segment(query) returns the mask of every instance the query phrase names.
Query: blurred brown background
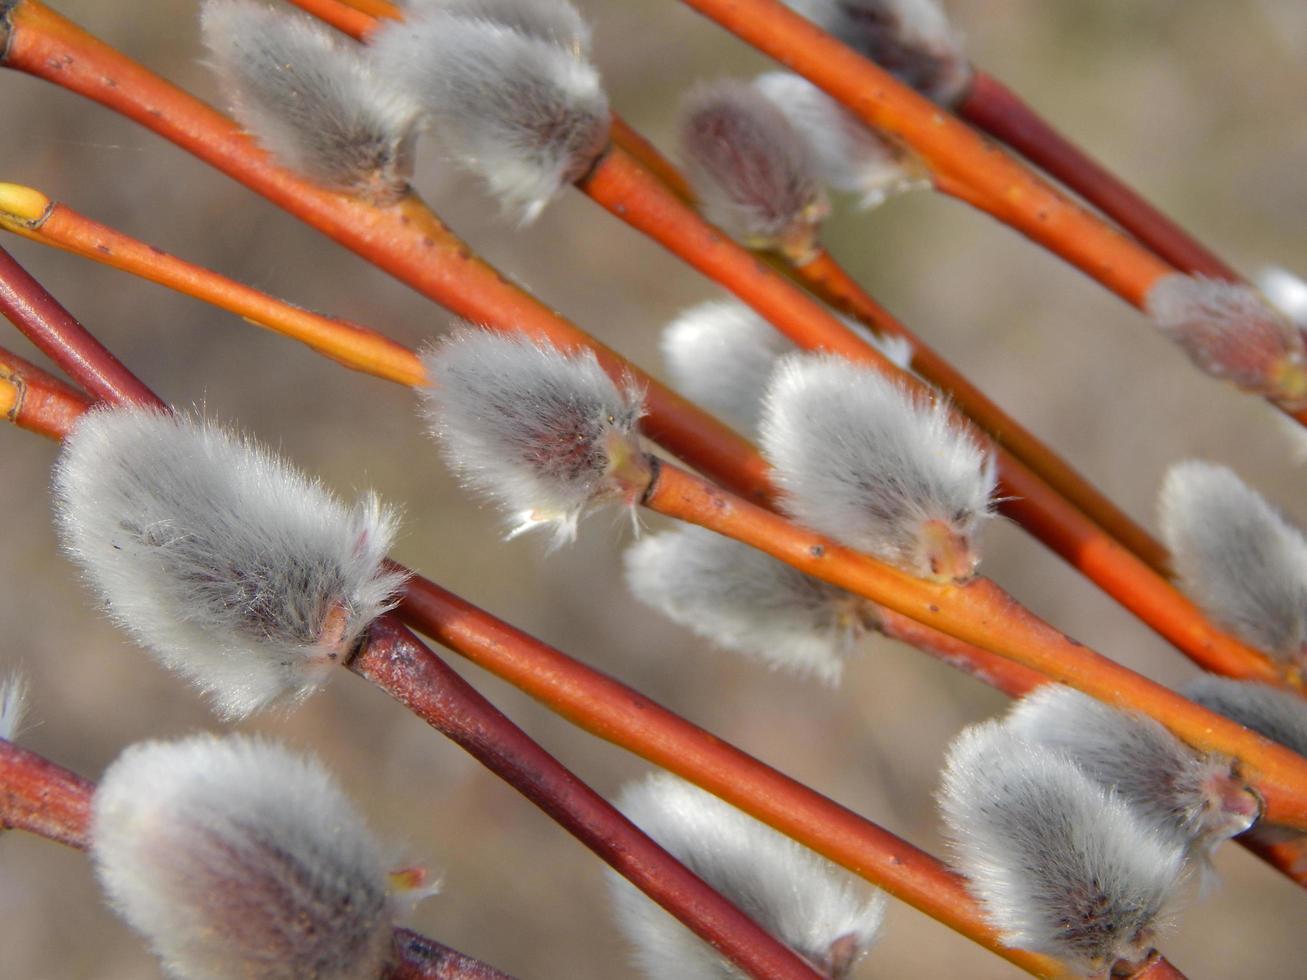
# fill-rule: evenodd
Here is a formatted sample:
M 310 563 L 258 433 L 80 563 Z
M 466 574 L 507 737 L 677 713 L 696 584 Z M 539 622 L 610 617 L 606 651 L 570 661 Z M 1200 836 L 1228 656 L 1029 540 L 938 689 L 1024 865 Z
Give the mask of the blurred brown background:
M 409 393 L 339 369 L 294 345 L 164 290 L 18 240 L 4 243 L 165 398 L 241 424 L 346 494 L 371 485 L 408 513 L 397 557 L 514 623 L 616 676 L 920 845 L 940 850 L 931 796 L 943 747 L 959 728 L 1001 709 L 1000 697 L 906 649 L 881 642 L 851 667 L 839 692 L 775 675 L 714 649 L 634 603 L 619 584 L 623 522 L 592 517 L 576 546 L 547 557 L 539 539 L 500 543 L 497 518 L 458 491 L 420 433 Z M 1155 489 L 1170 462 L 1198 455 L 1230 464 L 1301 520 L 1307 520 L 1293 441 L 1270 409 L 1199 375 L 1131 309 L 964 206 L 923 194 L 832 221 L 828 242 L 880 298 L 1137 516 L 1151 522 Z M 1246 271 L 1271 261 L 1306 272 L 1307 10 L 1298 0 L 949 0 L 974 56 Z M 527 804 L 359 679 L 344 675 L 292 717 L 264 717 L 247 726 L 316 750 L 383 833 L 444 874 L 445 893 L 418 909 L 413 926 L 523 978 L 607 978 L 631 976 L 623 943 L 612 931 L 599 863 Z M 446 329 L 447 315 L 145 131 L 41 81 L 0 75 L 0 179 L 32 184 L 100 220 L 293 301 L 372 324 L 413 345 Z M 71 565 L 58 556 L 45 499 L 54 446 L 6 428 L 4 455 L 0 666 L 22 665 L 32 680 L 35 713 L 26 744 L 93 778 L 129 742 L 219 727 L 196 696 L 127 641 L 98 614 Z M 502 269 L 656 374 L 658 329 L 679 309 L 718 292 L 573 193 L 524 231 L 501 219 L 473 181 L 452 174 L 428 145 L 418 183 L 441 214 Z M 125 980 L 159 975 L 141 941 L 104 908 L 83 855 L 13 833 L 0 842 L 0 976 L 6 980 Z M 584 0 L 615 106 L 666 148 L 679 93 L 697 79 L 766 68 L 764 60 L 672 0 Z M 1218 855 L 1224 888 L 1183 913 L 1163 947 L 1192 978 L 1301 977 L 1305 897 L 1236 847 Z M 1030 606 L 1077 637 L 1166 683 L 1189 677 L 1189 665 L 1012 526 L 993 528 L 985 569 Z M 193 2 L 63 0 L 55 6 L 157 71 L 211 100 L 216 88 L 201 63 Z M 892 906 L 885 939 L 857 972 L 859 977 L 1009 977 L 1017 972 L 906 907 Z M 639 762 L 580 733 L 473 668 L 471 679 L 576 771 L 606 794 L 645 770 Z

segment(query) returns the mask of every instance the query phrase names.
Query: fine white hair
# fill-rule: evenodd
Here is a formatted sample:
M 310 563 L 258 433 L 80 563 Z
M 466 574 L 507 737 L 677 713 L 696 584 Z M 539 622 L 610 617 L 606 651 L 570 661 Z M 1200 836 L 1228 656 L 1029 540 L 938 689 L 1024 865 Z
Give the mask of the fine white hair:
M 1282 312 L 1301 329 L 1307 329 L 1307 282 L 1295 274 L 1279 267 L 1266 267 L 1256 277 L 1256 284 L 1270 303 Z
M 386 205 L 406 193 L 419 112 L 417 103 L 380 78 L 366 49 L 302 13 L 269 6 L 261 0 L 205 0 L 201 17 L 202 34 L 213 65 L 238 120 L 281 164 L 329 187 L 361 195 Z
M 511 536 L 536 527 L 552 527 L 554 545 L 574 540 L 578 521 L 590 504 L 621 494 L 624 489 L 613 480 L 614 469 L 642 454 L 635 425 L 644 412 L 642 388 L 629 377 L 619 386 L 609 379 L 589 349 L 568 353 L 521 335 L 509 336 L 463 325 L 423 354 L 430 385 L 421 391 L 422 411 L 445 458 L 468 488 L 485 495 L 509 515 Z
M 876 940 L 884 919 L 885 901 L 883 894 L 807 849 L 719 799 L 667 773 L 658 773 L 624 788 L 617 807 L 654 840 L 769 933 L 817 966 L 826 976 L 840 978 Z M 638 966 L 653 980 L 742 980 L 743 975 L 687 929 L 616 874 L 608 872 L 619 924 L 633 945 Z
M 922 535 L 925 524 L 939 522 L 970 548 L 983 521 L 989 517 L 996 476 L 993 458 L 953 417 L 947 401 L 918 394 L 874 370 L 834 356 L 805 354 L 786 357 L 778 364 L 766 394 L 760 439 L 784 494 L 786 509 L 804 524 L 843 543 L 922 576 L 934 575 Z
M 0 740 L 13 742 L 21 730 L 28 704 L 28 684 L 26 676 L 21 673 L 15 672 L 0 680 Z
M 516 28 L 505 18 L 459 16 L 434 7 L 380 27 L 370 40 L 393 85 L 407 92 L 420 103 L 442 149 L 462 165 L 480 174 L 494 194 L 525 223 L 533 220 L 556 193 L 587 174 L 607 145 L 610 123 L 608 103 L 595 67 L 573 49 Z
M 1292 402 L 1307 397 L 1307 349 L 1301 332 L 1283 312 L 1270 306 L 1259 292 L 1245 285 L 1201 277 L 1176 274 L 1161 278 L 1147 293 L 1144 307 L 1157 326 L 1183 349 L 1195 365 L 1205 372 L 1253 392 Z
M 269 980 L 360 980 L 378 977 L 391 947 L 393 929 L 383 851 L 344 794 L 316 760 L 291 753 L 275 744 L 250 737 L 199 735 L 171 742 L 148 742 L 129 747 L 106 772 L 93 799 L 91 853 L 100 882 L 115 910 L 149 941 L 171 975 L 186 980 L 241 980 L 255 976 Z
M 963 50 L 961 36 L 951 23 L 938 0 L 783 0 L 787 5 L 924 95 L 943 105 L 952 105 L 961 99 L 970 84 L 972 72 Z
M 1307 757 L 1307 703 L 1300 694 L 1253 681 L 1240 681 L 1204 674 L 1186 685 L 1182 692 L 1187 698 Z
M 663 332 L 661 348 L 675 387 L 686 396 L 750 437 L 756 439 L 766 385 L 779 359 L 797 348 L 769 322 L 740 301 L 730 299 L 703 302 L 682 312 Z M 913 354 L 911 343 L 902 337 L 873 335 L 858 324 L 847 324 L 897 366 L 907 371 Z
M 625 555 L 626 580 L 635 596 L 682 625 L 728 649 L 754 657 L 772 667 L 814 677 L 831 685 L 840 680 L 844 659 L 860 648 L 879 625 L 875 604 L 816 579 L 746 545 L 696 526 L 684 526 L 647 538 L 629 547 Z
M 1062 958 L 1077 972 L 1098 973 L 1120 958 L 1134 963 L 1150 948 L 1156 923 L 1182 880 L 1185 851 L 1135 812 L 1124 799 L 1093 781 L 1064 753 L 1023 741 L 994 721 L 963 730 L 949 748 L 939 800 L 958 867 L 1005 944 Z
M 1259 814 L 1253 795 L 1231 790 L 1239 785 L 1230 759 L 1194 751 L 1152 719 L 1135 712 L 1116 709 L 1068 687 L 1050 683 L 1016 702 L 1005 722 L 1007 729 L 1025 741 L 1065 752 L 1092 780 L 1115 791 L 1141 815 L 1204 861 L 1219 843 L 1250 828 Z
M 735 78 L 697 84 L 684 98 L 680 116 L 680 146 L 687 173 L 706 218 L 748 247 L 794 250 L 796 259 L 804 259 L 814 246 L 817 225 L 829 214 L 829 205 L 807 145 L 782 112 L 754 86 Z
M 931 186 L 925 173 L 903 146 L 873 130 L 824 92 L 800 76 L 785 72 L 772 72 L 757 77 L 752 84 L 776 106 L 805 141 L 815 168 L 822 181 L 833 190 L 857 194 L 863 209 L 875 208 L 895 194 Z
M 1161 529 L 1183 588 L 1210 616 L 1246 642 L 1282 659 L 1302 658 L 1307 635 L 1307 538 L 1229 468 L 1193 459 L 1172 466 L 1164 480 L 1159 503 Z
M 56 523 L 66 552 L 79 565 L 117 623 L 169 667 L 206 692 L 219 714 L 234 719 L 277 701 L 293 701 L 311 694 L 346 656 L 372 620 L 392 606 L 403 576 L 383 571 L 382 562 L 394 535 L 396 517 L 370 494 L 349 508 L 322 486 L 260 446 L 212 423 L 143 409 L 101 409 L 86 413 L 69 435 L 53 476 Z
M 502 26 L 566 49 L 579 58 L 589 58 L 592 33 L 589 25 L 573 5 L 562 0 L 410 0 L 406 7 L 418 15 L 434 12 L 441 12 L 466 19 L 482 21 Z

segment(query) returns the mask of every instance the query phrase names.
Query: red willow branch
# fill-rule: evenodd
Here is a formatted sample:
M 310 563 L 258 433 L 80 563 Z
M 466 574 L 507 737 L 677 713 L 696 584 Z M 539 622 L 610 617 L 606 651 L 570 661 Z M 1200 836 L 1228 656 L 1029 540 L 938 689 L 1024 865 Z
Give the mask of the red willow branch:
M 95 395 L 106 400 L 123 401 L 151 407 L 164 407 L 162 403 L 146 388 L 26 271 L 4 250 L 0 248 L 0 311 L 42 351 Z
M 1049 124 L 1018 95 L 990 74 L 975 68 L 968 89 L 954 109 L 958 116 L 1004 143 L 1103 212 L 1158 255 L 1183 272 L 1239 282 L 1239 274 L 1204 245 Z
M 467 318 L 505 330 L 516 329 L 565 349 L 589 346 L 609 373 L 630 372 L 648 386 L 647 434 L 687 461 L 750 499 L 768 499 L 768 466 L 748 443 L 513 286 L 477 258 L 414 197 L 385 209 L 321 189 L 272 164 L 229 120 L 119 54 L 33 0 L 19 0 L 9 14 L 9 44 L 3 62 L 95 99 L 143 124 L 235 178 L 415 288 Z M 1286 682 L 1270 659 L 1210 625 L 1189 601 L 1012 458 L 1002 460 L 1010 514 L 1204 668 L 1226 675 L 1278 683 Z M 676 208 L 640 207 L 659 241 L 678 239 L 678 252 L 736 283 L 748 282 L 750 302 L 774 323 L 787 325 L 801 347 L 822 346 L 888 371 L 892 367 L 817 304 L 713 231 L 624 154 L 610 152 L 584 185 L 616 212 L 639 200 L 669 203 Z
M 371 625 L 367 640 L 346 667 L 375 684 L 454 742 L 527 798 L 608 864 L 750 975 L 760 978 L 801 978 L 819 980 L 819 974 L 671 856 L 523 732 L 389 614 Z
M 96 784 L 30 751 L 0 739 L 0 827 L 23 830 L 82 851 L 88 850 L 90 814 Z M 513 980 L 510 976 L 410 930 L 396 928 L 394 936 L 395 962 L 389 965 L 381 980 Z

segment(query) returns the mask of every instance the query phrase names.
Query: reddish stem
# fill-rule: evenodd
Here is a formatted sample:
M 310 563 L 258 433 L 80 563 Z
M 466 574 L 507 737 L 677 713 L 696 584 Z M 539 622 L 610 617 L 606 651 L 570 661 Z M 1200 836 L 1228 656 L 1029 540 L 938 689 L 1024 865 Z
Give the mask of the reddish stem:
M 743 970 L 756 977 L 819 980 L 819 975 L 792 951 L 773 938 L 641 832 L 615 808 L 554 759 L 390 615 L 372 625 L 368 641 L 348 665 L 352 671 L 368 679 L 469 752 L 479 762 L 514 787 L 612 867 Z
M 0 826 L 27 831 L 81 850 L 86 850 L 89 845 L 90 810 L 94 784 L 26 749 L 0 738 Z
M 41 350 L 70 375 L 77 378 L 94 396 L 109 401 L 125 401 L 152 407 L 164 407 L 162 403 L 67 311 L 4 249 L 0 248 L 0 311 Z
M 388 965 L 381 980 L 514 980 L 510 976 L 492 967 L 408 929 L 395 929 L 394 944 L 398 962 Z
M 960 117 L 1000 140 L 1106 214 L 1161 257 L 1183 272 L 1237 282 L 1242 280 L 1237 272 L 1045 121 L 1023 99 L 991 75 L 976 70 L 969 89 L 955 110 Z

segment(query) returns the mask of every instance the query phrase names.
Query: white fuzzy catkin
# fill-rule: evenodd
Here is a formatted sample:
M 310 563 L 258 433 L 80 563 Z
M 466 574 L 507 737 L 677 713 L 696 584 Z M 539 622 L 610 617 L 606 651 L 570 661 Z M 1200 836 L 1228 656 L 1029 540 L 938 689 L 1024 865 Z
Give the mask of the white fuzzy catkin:
M 1241 788 L 1228 758 L 1201 754 L 1186 746 L 1157 722 L 1137 713 L 1115 709 L 1066 686 L 1049 684 L 1017 701 L 1004 722 L 1007 729 L 1024 740 L 1066 753 L 1092 780 L 1117 793 L 1141 815 L 1203 860 L 1221 842 L 1248 829 L 1259 815 L 1255 797 Z
M 418 16 L 438 12 L 499 25 L 564 48 L 579 58 L 589 58 L 592 35 L 590 26 L 572 4 L 558 0 L 411 0 L 405 7 Z
M 1285 314 L 1269 305 L 1258 291 L 1245 285 L 1200 277 L 1176 274 L 1164 277 L 1151 287 L 1145 298 L 1146 311 L 1158 327 L 1182 348 L 1197 367 L 1211 375 L 1229 381 L 1252 392 L 1287 401 L 1296 401 L 1307 397 L 1307 351 L 1302 334 Z
M 680 118 L 680 148 L 686 171 L 706 218 L 746 246 L 779 250 L 799 261 L 807 261 L 816 246 L 816 228 L 829 212 L 829 205 L 807 145 L 779 108 L 749 83 L 733 78 L 696 85 L 683 101 Z
M 65 550 L 80 566 L 118 624 L 154 653 L 157 659 L 205 691 L 220 714 L 235 719 L 274 702 L 301 699 L 326 681 L 372 620 L 391 606 L 402 578 L 381 568 L 395 531 L 395 516 L 369 494 L 350 509 L 323 487 L 265 449 L 218 426 L 190 418 L 139 409 L 104 409 L 87 413 L 68 436 L 53 479 L 56 521 Z
M 553 196 L 588 172 L 607 145 L 610 122 L 608 103 L 595 67 L 574 49 L 511 26 L 508 19 L 464 16 L 435 8 L 416 11 L 407 20 L 383 25 L 370 38 L 390 83 L 420 102 L 442 150 L 466 167 L 480 174 L 495 195 L 525 223 L 534 219 Z
M 419 111 L 417 103 L 379 77 L 366 49 L 302 13 L 271 7 L 260 0 L 205 0 L 201 20 L 203 38 L 237 119 L 285 166 L 331 188 L 358 194 L 382 204 L 391 203 L 406 193 Z
M 917 394 L 874 370 L 828 355 L 791 355 L 778 364 L 766 396 L 760 438 L 783 492 L 785 508 L 804 525 L 922 577 L 940 577 L 941 570 L 933 567 L 932 544 L 925 536 L 929 527 L 944 527 L 974 565 L 975 539 L 984 520 L 989 517 L 996 476 L 993 459 L 952 417 L 947 401 Z M 947 570 L 947 576 L 964 577 L 972 568 Z
M 26 712 L 28 697 L 28 684 L 24 674 L 14 673 L 0 681 L 0 739 L 13 742 L 21 729 Z
M 719 799 L 669 774 L 659 773 L 624 788 L 617 807 L 653 839 L 768 932 L 814 964 L 825 975 L 839 979 L 876 940 L 884 918 L 885 896 L 807 849 Z M 625 880 L 608 873 L 619 924 L 635 948 L 635 958 L 642 971 L 653 980 L 742 980 L 743 974 Z
M 1150 948 L 1157 921 L 1182 880 L 1185 851 L 1134 812 L 1125 800 L 1093 781 L 1064 753 L 1023 741 L 994 721 L 966 729 L 950 745 L 939 798 L 958 866 L 1005 944 L 1062 958 L 1078 972 L 1099 973 L 1118 959 L 1137 960 Z
M 1184 590 L 1210 616 L 1246 642 L 1281 659 L 1302 659 L 1307 638 L 1307 538 L 1227 467 L 1194 460 L 1175 464 L 1167 473 L 1159 500 L 1161 530 Z
M 798 349 L 770 323 L 747 306 L 735 300 L 713 300 L 688 308 L 664 330 L 661 346 L 675 388 L 750 438 L 756 438 L 766 386 L 779 358 Z M 852 322 L 848 324 L 898 367 L 908 370 L 913 352 L 910 342 L 900 337 L 878 337 Z
M 728 649 L 753 657 L 773 667 L 815 677 L 831 685 L 839 681 L 845 659 L 862 646 L 879 624 L 875 604 L 805 574 L 757 550 L 700 527 L 684 526 L 643 539 L 626 550 L 625 563 L 627 581 L 635 596 L 682 625 Z
M 804 139 L 817 172 L 823 182 L 833 190 L 860 195 L 860 208 L 872 209 L 893 196 L 914 189 L 929 187 L 930 183 L 921 167 L 903 146 L 871 129 L 827 94 L 801 77 L 787 72 L 773 72 L 757 77 L 752 84 L 783 113 L 793 128 Z
M 963 50 L 961 36 L 953 27 L 938 0 L 783 0 L 787 5 L 924 95 L 943 105 L 952 105 L 961 99 L 970 84 L 972 72 Z
M 1256 278 L 1256 284 L 1271 304 L 1281 311 L 1301 329 L 1307 329 L 1307 281 L 1280 267 L 1268 267 L 1260 272 Z
M 252 737 L 198 735 L 172 742 L 149 742 L 130 747 L 107 770 L 93 799 L 91 853 L 99 880 L 115 910 L 150 942 L 171 976 L 184 980 L 303 980 L 376 980 L 391 948 L 393 926 L 383 851 L 344 794 L 318 762 Z
M 1191 681 L 1183 690 L 1183 696 L 1307 757 L 1307 703 L 1300 694 L 1251 681 L 1239 681 L 1205 674 Z
M 467 487 L 490 498 L 510 516 L 510 536 L 538 527 L 552 528 L 554 545 L 573 540 L 580 517 L 590 505 L 617 496 L 634 508 L 632 493 L 644 490 L 625 485 L 618 471 L 644 460 L 635 425 L 643 413 L 643 390 L 630 378 L 619 387 L 605 374 L 590 350 L 565 353 L 521 335 L 508 336 L 463 325 L 423 355 L 431 385 L 421 391 L 423 413 L 445 457 Z

